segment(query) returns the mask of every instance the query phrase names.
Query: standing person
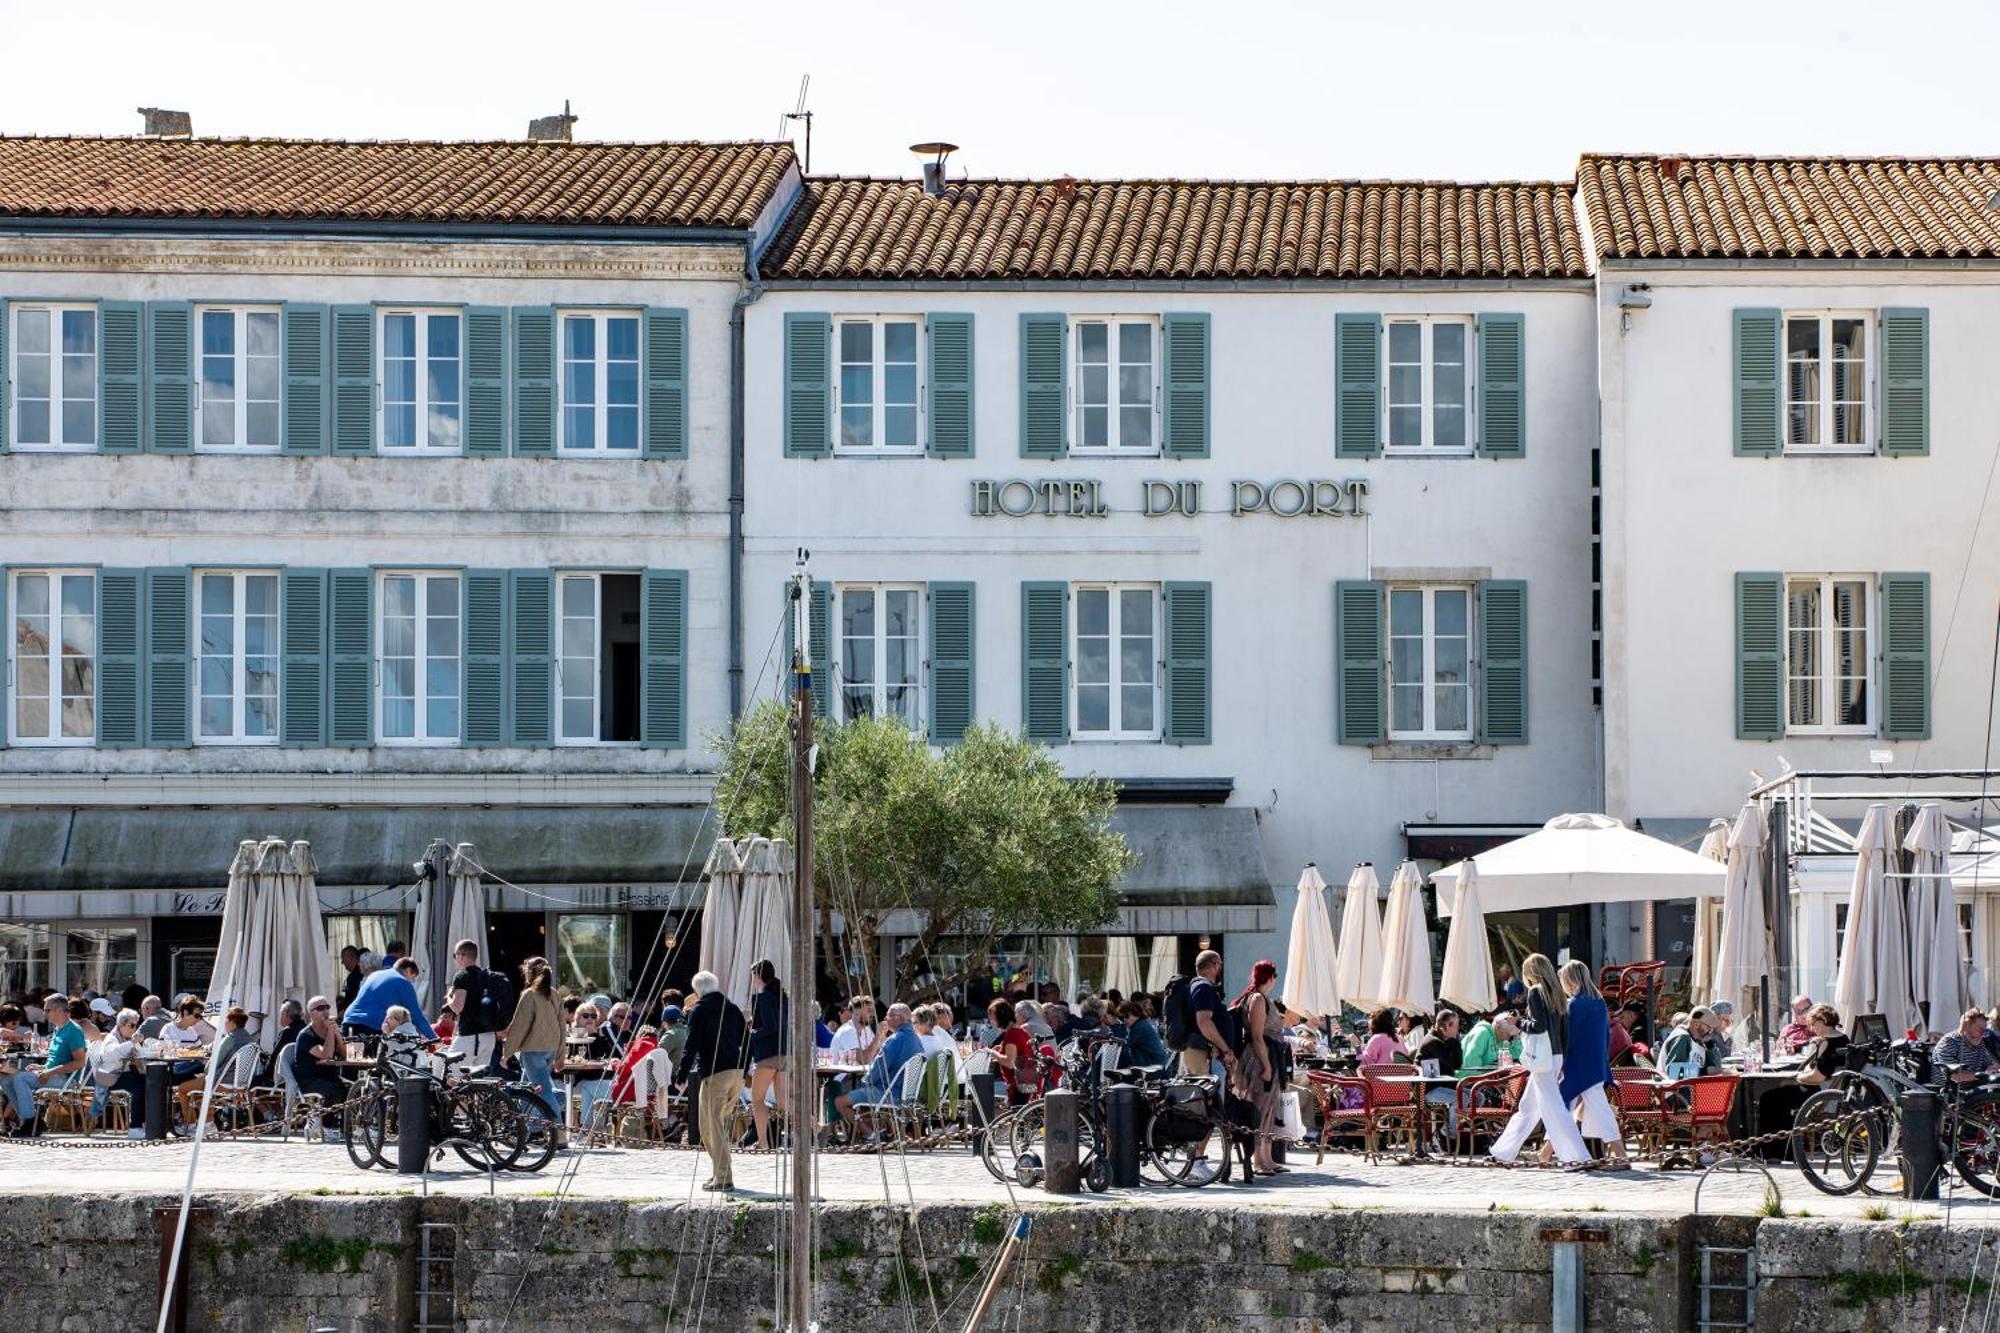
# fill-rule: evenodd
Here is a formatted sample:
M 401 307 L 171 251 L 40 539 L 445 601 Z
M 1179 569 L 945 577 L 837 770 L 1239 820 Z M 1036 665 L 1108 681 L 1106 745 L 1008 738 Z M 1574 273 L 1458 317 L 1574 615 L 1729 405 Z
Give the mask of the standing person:
M 1279 1090 L 1278 1044 L 1282 1041 L 1283 1026 L 1271 997 L 1277 976 L 1276 966 L 1267 959 L 1253 964 L 1250 981 L 1236 1002 L 1244 1035 L 1242 1055 L 1231 1065 L 1230 1090 L 1238 1109 L 1238 1122 L 1253 1138 L 1250 1168 L 1256 1175 L 1275 1175 L 1288 1170 L 1276 1164 L 1271 1154 L 1271 1131 L 1275 1128 Z
M 1219 952 L 1204 949 L 1196 958 L 1196 975 L 1188 988 L 1188 1012 L 1192 1020 L 1181 1062 L 1183 1076 L 1208 1077 L 1212 1075 L 1214 1063 L 1220 1061 L 1226 1072 L 1237 1063 L 1232 1022 L 1219 988 L 1223 965 Z
M 512 1019 L 501 1038 L 500 1051 L 502 1058 L 512 1056 L 519 1060 L 523 1079 L 535 1086 L 552 1107 L 557 1105 L 550 1071 L 561 1046 L 563 1031 L 560 1012 L 553 997 L 552 972 L 546 959 L 538 956 L 527 959 L 521 966 L 522 983 Z
M 466 1069 L 479 1069 L 492 1063 L 498 1039 L 499 1026 L 491 1004 L 489 975 L 479 964 L 479 949 L 476 942 L 469 938 L 458 941 L 452 952 L 456 970 L 447 988 L 445 1007 L 453 1019 L 454 1033 L 449 1051 L 464 1054 Z
M 766 1099 L 774 1088 L 780 1105 L 784 1105 L 788 1087 L 787 1068 L 789 1007 L 778 980 L 776 968 L 770 960 L 761 960 L 752 967 L 752 1000 L 750 1038 L 751 1079 L 749 1092 L 756 1146 L 765 1149 L 774 1147 L 769 1127 L 770 1109 Z
M 340 950 L 339 960 L 344 971 L 340 993 L 336 1001 L 338 1014 L 342 1016 L 355 997 L 364 978 L 361 963 L 361 951 L 355 945 L 347 945 Z
M 1612 1077 L 1609 1051 L 1611 1025 L 1604 1001 L 1587 964 L 1576 958 L 1561 965 L 1559 981 L 1568 998 L 1566 1015 L 1567 1047 L 1558 1088 L 1564 1101 L 1581 1123 L 1582 1137 L 1601 1141 L 1611 1166 L 1619 1168 L 1629 1166 L 1622 1139 L 1622 1131 L 1604 1089 Z
M 689 1036 L 679 1073 L 683 1079 L 700 1076 L 699 1112 L 701 1139 L 711 1158 L 712 1176 L 702 1187 L 711 1191 L 734 1191 L 730 1145 L 726 1133 L 726 1116 L 742 1096 L 742 1073 L 748 1031 L 741 1009 L 720 992 L 720 982 L 714 973 L 702 970 L 693 977 L 692 987 L 699 998 L 689 1019 Z
M 1511 1167 L 1528 1135 L 1540 1124 L 1566 1168 L 1579 1167 L 1589 1159 L 1587 1150 L 1561 1096 L 1559 1081 L 1565 1052 L 1566 1007 L 1553 963 L 1539 952 L 1525 959 L 1522 970 L 1527 989 L 1527 1016 L 1522 1027 L 1527 1035 L 1522 1058 L 1529 1074 L 1515 1113 L 1490 1151 L 1493 1161 Z
M 334 1015 L 334 1006 L 327 997 L 313 996 L 307 1005 L 308 1023 L 295 1042 L 294 1077 L 301 1095 L 319 1093 L 327 1108 L 338 1108 L 347 1096 L 347 1085 L 338 1077 L 337 1070 L 324 1062 L 339 1058 L 342 1046 Z M 337 1139 L 333 1123 L 338 1109 L 330 1109 L 322 1122 L 324 1136 L 329 1143 Z M 410 1010 L 413 1026 L 423 1022 L 420 1010 Z
M 352 1036 L 373 1038 L 379 1035 L 383 1017 L 390 1006 L 399 1004 L 411 1012 L 413 1026 L 428 1040 L 436 1040 L 437 1034 L 425 1016 L 416 986 L 422 972 L 414 960 L 405 957 L 397 960 L 394 965 L 368 974 L 343 1019 L 342 1028 Z

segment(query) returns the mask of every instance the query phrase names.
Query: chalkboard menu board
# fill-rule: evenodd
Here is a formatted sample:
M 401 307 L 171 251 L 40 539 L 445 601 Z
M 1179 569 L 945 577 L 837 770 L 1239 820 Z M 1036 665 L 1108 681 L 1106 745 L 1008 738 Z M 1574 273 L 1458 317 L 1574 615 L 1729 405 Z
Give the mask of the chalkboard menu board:
M 213 974 L 217 953 L 216 947 L 177 947 L 170 952 L 170 979 L 169 994 L 191 993 L 197 995 L 206 995 Z

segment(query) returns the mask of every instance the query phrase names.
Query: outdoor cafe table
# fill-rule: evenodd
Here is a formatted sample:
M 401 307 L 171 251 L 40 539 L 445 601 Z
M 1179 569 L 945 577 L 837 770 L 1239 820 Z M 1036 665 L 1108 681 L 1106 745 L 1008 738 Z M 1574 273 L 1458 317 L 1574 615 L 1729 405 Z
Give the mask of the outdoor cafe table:
M 1429 1157 L 1429 1105 L 1427 1092 L 1434 1087 L 1456 1087 L 1460 1080 L 1457 1076 L 1443 1075 L 1427 1075 L 1419 1073 L 1381 1075 L 1371 1076 L 1374 1082 L 1416 1085 L 1415 1110 L 1417 1145 L 1414 1157 L 1423 1158 Z

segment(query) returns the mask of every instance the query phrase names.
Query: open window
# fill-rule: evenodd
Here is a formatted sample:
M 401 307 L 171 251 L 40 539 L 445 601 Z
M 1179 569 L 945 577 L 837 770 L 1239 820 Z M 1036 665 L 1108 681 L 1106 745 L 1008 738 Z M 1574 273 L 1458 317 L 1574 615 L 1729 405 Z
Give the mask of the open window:
M 558 667 L 559 721 L 558 741 L 563 744 L 636 744 L 640 741 L 641 663 L 641 576 L 637 574 L 585 574 L 560 574 L 558 603 L 560 656 Z

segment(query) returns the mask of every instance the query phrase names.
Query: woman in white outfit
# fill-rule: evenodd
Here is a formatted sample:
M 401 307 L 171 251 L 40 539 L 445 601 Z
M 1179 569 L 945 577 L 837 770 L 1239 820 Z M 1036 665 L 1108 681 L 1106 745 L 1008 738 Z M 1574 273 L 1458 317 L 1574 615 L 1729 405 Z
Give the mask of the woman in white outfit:
M 1556 968 L 1546 956 L 1533 953 L 1523 963 L 1522 976 L 1528 987 L 1528 1015 L 1523 1024 L 1524 1038 L 1522 1064 L 1530 1071 L 1516 1111 L 1490 1152 L 1494 1162 L 1512 1166 L 1529 1134 L 1539 1125 L 1566 1169 L 1578 1168 L 1588 1161 L 1588 1152 L 1560 1092 L 1559 1082 L 1566 1046 L 1567 1009 L 1560 992 Z
M 1607 1007 L 1586 963 L 1573 958 L 1559 969 L 1559 979 L 1568 999 L 1566 1045 L 1559 1085 L 1560 1094 L 1581 1124 L 1582 1137 L 1602 1141 L 1607 1159 L 1615 1168 L 1629 1165 L 1622 1141 L 1622 1131 L 1605 1091 L 1612 1077 L 1609 1060 L 1609 1019 Z

